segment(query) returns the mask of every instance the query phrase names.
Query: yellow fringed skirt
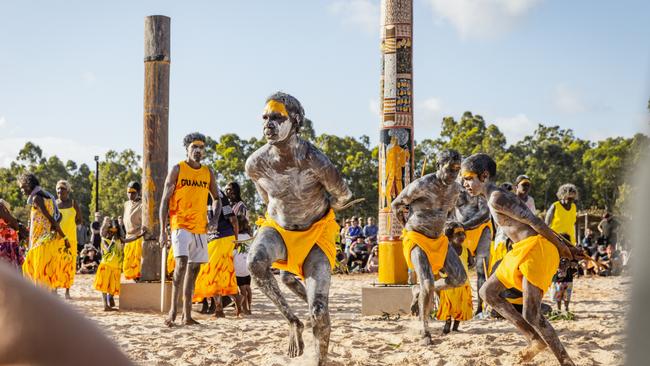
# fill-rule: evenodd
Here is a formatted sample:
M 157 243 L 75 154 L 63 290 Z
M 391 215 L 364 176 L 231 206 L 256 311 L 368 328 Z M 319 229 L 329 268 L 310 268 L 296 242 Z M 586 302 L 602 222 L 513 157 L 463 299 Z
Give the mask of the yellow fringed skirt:
M 76 272 L 76 267 L 77 255 L 76 244 L 70 243 L 71 247 L 67 249 L 65 248 L 65 244 L 63 241 L 58 249 L 59 263 L 57 271 L 57 288 L 69 288 L 73 285 Z
M 235 245 L 235 235 L 213 240 L 208 243 L 208 248 L 209 262 L 201 265 L 201 268 L 196 280 L 193 301 L 199 301 L 203 298 L 215 296 L 221 296 L 234 295 L 238 293 L 238 288 L 234 268 L 233 252 Z
M 121 267 L 106 263 L 102 262 L 99 266 L 96 273 L 94 283 L 94 289 L 103 293 L 114 295 L 119 295 L 120 291 L 120 287 Z
M 139 238 L 134 241 L 127 243 L 124 248 L 124 254 L 123 265 L 122 270 L 126 279 L 133 280 L 139 278 L 141 275 L 142 247 L 143 238 Z
M 24 276 L 28 278 L 36 284 L 52 289 L 57 288 L 59 281 L 58 277 L 60 257 L 59 247 L 63 244 L 61 239 L 54 239 L 53 235 L 49 234 L 38 240 L 37 245 L 28 251 L 24 262 L 22 268 Z
M 440 300 L 436 318 L 440 320 L 446 320 L 450 318 L 459 321 L 466 321 L 472 319 L 473 313 L 473 306 L 471 289 L 469 283 L 466 283 L 459 287 L 440 291 Z

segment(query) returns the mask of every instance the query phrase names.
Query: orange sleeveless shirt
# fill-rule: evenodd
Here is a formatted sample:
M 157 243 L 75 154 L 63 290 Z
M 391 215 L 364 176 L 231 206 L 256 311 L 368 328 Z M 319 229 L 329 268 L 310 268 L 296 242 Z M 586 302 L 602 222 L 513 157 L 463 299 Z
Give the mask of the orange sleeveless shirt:
M 170 200 L 170 225 L 172 230 L 184 229 L 194 234 L 203 234 L 207 233 L 207 205 L 209 193 L 210 181 L 210 172 L 208 167 L 203 165 L 197 169 L 191 168 L 185 161 L 179 162 L 179 173 L 174 192 Z

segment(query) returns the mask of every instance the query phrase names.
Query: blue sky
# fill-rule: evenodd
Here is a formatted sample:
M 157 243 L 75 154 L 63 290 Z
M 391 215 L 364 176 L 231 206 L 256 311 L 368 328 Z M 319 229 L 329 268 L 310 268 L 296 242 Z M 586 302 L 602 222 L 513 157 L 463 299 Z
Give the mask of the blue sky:
M 170 161 L 182 159 L 181 139 L 186 133 L 197 130 L 215 137 L 232 131 L 243 137 L 262 136 L 260 115 L 265 97 L 277 89 L 289 92 L 301 100 L 318 133 L 358 136 L 365 134 L 377 142 L 379 83 L 379 0 L 261 1 L 167 1 L 4 1 L 0 2 L 0 165 L 7 165 L 27 140 L 35 141 L 47 154 L 86 162 L 107 150 L 142 149 L 143 49 L 143 17 L 159 13 L 172 17 L 170 117 Z M 538 122 L 573 129 L 579 137 L 595 140 L 618 135 L 629 136 L 647 127 L 649 26 L 650 3 L 642 1 L 456 0 L 414 0 L 414 89 L 416 141 L 437 136 L 443 115 L 459 116 L 467 110 L 483 115 L 488 122 L 497 124 L 512 142 L 533 131 Z

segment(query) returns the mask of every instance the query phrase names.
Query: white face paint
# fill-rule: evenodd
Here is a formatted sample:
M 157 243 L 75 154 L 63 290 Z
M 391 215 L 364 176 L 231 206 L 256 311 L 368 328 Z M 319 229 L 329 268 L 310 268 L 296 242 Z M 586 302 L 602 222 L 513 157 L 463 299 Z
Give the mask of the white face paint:
M 278 136 L 277 141 L 282 141 L 286 140 L 289 136 L 291 132 L 292 126 L 291 120 L 287 120 L 282 123 L 279 126 Z

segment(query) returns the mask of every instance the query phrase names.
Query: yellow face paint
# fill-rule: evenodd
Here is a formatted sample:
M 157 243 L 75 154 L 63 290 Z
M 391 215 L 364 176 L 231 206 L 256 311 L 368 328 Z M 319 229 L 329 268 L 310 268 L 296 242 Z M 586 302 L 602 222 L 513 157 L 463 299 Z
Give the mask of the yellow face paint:
M 462 173 L 462 178 L 465 179 L 474 179 L 472 178 L 477 177 L 477 174 L 473 172 L 465 171 L 463 172 Z
M 201 147 L 205 146 L 205 143 L 203 141 L 199 140 L 194 140 L 191 144 L 196 146 Z
M 126 191 L 129 193 L 137 193 L 137 190 L 133 188 L 130 188 Z
M 462 227 L 458 227 L 454 229 L 453 234 L 462 233 L 464 233 L 464 229 Z
M 526 183 L 531 184 L 530 180 L 526 179 L 524 179 L 520 181 L 519 184 L 524 184 Z
M 264 111 L 263 110 L 263 115 L 269 115 L 275 112 L 276 113 L 281 115 L 284 117 L 289 118 L 288 113 L 286 108 L 284 104 L 281 103 L 274 100 L 270 100 L 266 105 Z

